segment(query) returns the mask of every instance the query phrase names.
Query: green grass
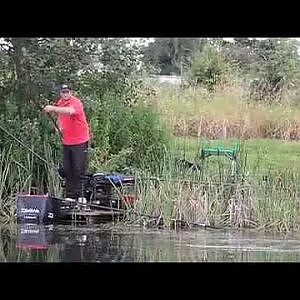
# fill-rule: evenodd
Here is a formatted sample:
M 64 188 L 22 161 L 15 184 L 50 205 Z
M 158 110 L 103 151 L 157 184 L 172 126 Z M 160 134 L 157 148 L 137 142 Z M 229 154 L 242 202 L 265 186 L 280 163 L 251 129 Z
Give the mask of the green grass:
M 284 171 L 288 170 L 292 171 L 299 172 L 300 156 L 300 143 L 292 141 L 284 141 L 272 139 L 252 139 L 241 141 L 237 139 L 219 140 L 210 140 L 187 137 L 175 137 L 171 148 L 174 155 L 183 158 L 193 161 L 199 160 L 199 151 L 203 145 L 220 146 L 220 145 L 229 146 L 234 146 L 235 144 L 240 142 L 245 148 L 241 147 L 241 152 L 247 155 L 247 161 L 246 170 L 250 171 L 257 167 L 262 173 L 269 170 L 280 171 Z

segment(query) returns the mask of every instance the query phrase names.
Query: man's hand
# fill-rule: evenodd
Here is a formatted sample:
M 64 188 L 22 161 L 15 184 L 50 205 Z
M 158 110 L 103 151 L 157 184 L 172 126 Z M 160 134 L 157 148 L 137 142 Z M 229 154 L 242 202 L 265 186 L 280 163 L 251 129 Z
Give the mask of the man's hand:
M 55 106 L 51 105 L 47 105 L 44 107 L 44 111 L 48 112 L 52 112 L 55 111 Z
M 71 115 L 76 113 L 75 109 L 74 108 L 70 106 L 71 107 L 60 107 L 51 105 L 47 105 L 44 107 L 44 111 L 49 112 L 54 112 L 60 114 L 67 114 Z

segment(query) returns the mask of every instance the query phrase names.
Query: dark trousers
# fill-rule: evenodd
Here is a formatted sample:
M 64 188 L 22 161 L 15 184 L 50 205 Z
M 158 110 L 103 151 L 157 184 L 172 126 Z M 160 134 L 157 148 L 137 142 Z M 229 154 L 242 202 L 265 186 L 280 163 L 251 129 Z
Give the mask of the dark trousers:
M 73 198 L 77 198 L 81 196 L 82 192 L 82 178 L 86 173 L 87 169 L 88 149 L 88 142 L 82 144 L 76 145 L 63 145 L 63 160 L 65 177 L 66 193 L 66 197 Z

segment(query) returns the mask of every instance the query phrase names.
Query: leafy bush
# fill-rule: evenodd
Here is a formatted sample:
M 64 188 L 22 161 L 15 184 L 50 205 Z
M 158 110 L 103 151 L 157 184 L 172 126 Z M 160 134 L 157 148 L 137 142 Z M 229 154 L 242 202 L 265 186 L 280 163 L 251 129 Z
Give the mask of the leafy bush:
M 160 160 L 164 156 L 168 141 L 166 132 L 159 120 L 157 115 L 152 108 L 141 103 L 130 107 L 126 106 L 116 99 L 112 102 L 110 94 L 103 103 L 102 110 L 98 109 L 91 121 L 93 132 L 93 139 L 95 143 L 95 147 L 92 164 L 93 168 L 107 168 L 111 170 L 119 171 L 128 168 L 145 168 L 149 169 L 153 168 L 155 164 L 159 164 Z

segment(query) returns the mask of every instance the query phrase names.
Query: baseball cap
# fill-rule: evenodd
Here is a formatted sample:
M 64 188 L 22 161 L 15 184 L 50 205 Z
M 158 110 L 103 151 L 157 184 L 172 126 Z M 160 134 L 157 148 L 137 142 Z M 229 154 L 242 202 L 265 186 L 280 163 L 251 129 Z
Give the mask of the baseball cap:
M 61 85 L 61 86 L 60 90 L 63 91 L 70 91 L 70 86 L 68 84 L 65 84 Z

